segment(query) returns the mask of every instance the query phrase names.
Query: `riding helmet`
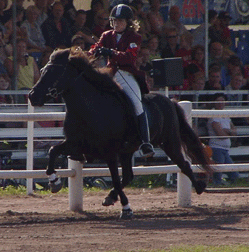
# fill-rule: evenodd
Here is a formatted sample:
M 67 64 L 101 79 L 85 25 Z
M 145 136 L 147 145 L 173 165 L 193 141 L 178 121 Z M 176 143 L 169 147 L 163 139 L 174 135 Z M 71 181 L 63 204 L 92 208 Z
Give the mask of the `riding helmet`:
M 111 11 L 110 15 L 110 19 L 124 19 L 129 20 L 133 19 L 134 16 L 133 13 L 132 9 L 127 5 L 123 4 L 119 4 L 114 7 L 113 8 Z

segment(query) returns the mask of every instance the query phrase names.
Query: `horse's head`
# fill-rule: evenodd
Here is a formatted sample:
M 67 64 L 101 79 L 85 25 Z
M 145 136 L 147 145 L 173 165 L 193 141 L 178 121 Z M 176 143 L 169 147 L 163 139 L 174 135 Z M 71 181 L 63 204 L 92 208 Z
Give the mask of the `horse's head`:
M 51 54 L 49 62 L 41 69 L 41 75 L 35 86 L 32 89 L 29 94 L 29 98 L 33 106 L 42 106 L 48 100 L 52 98 L 56 98 L 59 94 L 63 93 L 69 84 L 71 78 L 74 78 L 78 73 L 77 69 L 72 65 L 70 63 L 72 57 L 78 53 L 82 53 L 79 48 L 73 47 L 75 48 L 60 49 L 56 50 Z
M 73 47 L 66 49 L 59 49 L 55 51 L 51 54 L 49 62 L 41 69 L 41 76 L 37 83 L 32 89 L 29 94 L 29 98 L 33 106 L 42 106 L 45 102 L 51 98 L 54 98 L 68 89 L 73 87 L 73 84 L 77 81 L 82 81 L 81 76 L 84 77 L 85 82 L 90 83 L 97 89 L 103 91 L 120 91 L 120 86 L 110 77 L 110 73 L 105 69 L 95 69 L 93 66 L 91 61 L 87 55 L 87 53 L 82 51 L 79 47 Z

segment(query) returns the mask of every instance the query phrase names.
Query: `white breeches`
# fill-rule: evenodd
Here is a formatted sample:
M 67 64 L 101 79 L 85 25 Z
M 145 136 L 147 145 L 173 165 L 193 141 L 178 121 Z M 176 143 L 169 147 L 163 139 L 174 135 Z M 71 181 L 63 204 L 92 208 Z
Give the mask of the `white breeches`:
M 139 86 L 133 75 L 130 73 L 122 70 L 118 70 L 114 76 L 115 80 L 120 84 L 124 91 L 130 99 L 134 107 L 135 111 L 135 113 L 137 116 L 143 113 L 144 112 L 141 100 L 142 100 L 141 95 L 140 87 Z

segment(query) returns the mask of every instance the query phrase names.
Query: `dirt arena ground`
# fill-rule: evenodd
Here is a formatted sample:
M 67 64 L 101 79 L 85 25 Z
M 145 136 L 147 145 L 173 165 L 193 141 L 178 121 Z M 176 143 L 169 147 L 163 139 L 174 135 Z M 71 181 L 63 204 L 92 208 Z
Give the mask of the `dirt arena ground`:
M 115 206 L 107 208 L 101 206 L 102 201 L 108 192 L 104 191 L 98 192 L 84 192 L 83 205 L 84 210 L 81 214 L 69 211 L 68 194 L 59 194 L 40 196 L 8 196 L 0 197 L 0 251 L 51 252 L 58 251 L 63 252 L 84 251 L 135 251 L 141 249 L 147 250 L 152 249 L 167 249 L 173 246 L 188 245 L 220 245 L 249 244 L 249 193 L 244 192 L 238 193 L 204 193 L 200 196 L 192 193 L 192 206 L 188 208 L 181 208 L 177 206 L 177 193 L 173 190 L 161 188 L 152 190 L 146 189 L 125 190 L 134 212 L 134 218 L 130 221 L 122 221 L 118 219 L 121 207 L 118 201 Z

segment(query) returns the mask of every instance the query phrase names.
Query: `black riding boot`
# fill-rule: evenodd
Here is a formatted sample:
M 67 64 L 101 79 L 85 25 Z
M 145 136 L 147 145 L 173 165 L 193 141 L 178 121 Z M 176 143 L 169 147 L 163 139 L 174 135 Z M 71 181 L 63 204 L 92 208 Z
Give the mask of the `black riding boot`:
M 150 142 L 150 138 L 148 122 L 146 113 L 144 112 L 138 116 L 138 121 L 142 143 L 139 148 L 139 150 L 142 156 L 147 157 L 152 157 L 155 153 L 153 147 Z

